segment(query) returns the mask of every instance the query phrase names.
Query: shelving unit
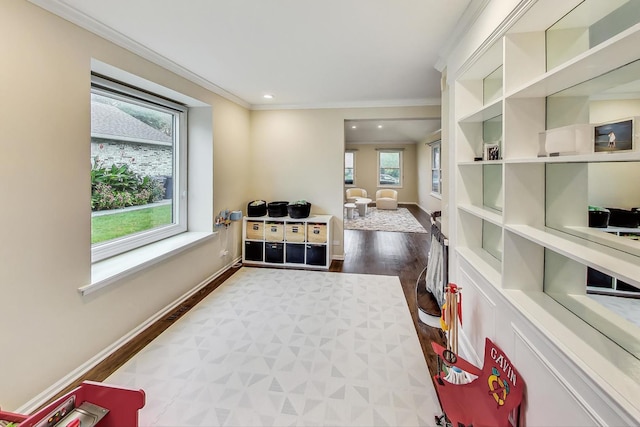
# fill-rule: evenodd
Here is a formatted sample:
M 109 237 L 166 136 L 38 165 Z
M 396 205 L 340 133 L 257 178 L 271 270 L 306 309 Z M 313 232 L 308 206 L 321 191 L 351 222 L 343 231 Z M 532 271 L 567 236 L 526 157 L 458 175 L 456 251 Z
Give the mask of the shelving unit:
M 250 265 L 318 269 L 328 270 L 331 263 L 332 242 L 331 215 L 312 215 L 306 218 L 276 217 L 263 216 L 259 217 L 243 217 L 243 247 L 242 258 L 243 264 Z
M 469 248 L 495 254 L 496 248 L 485 247 L 487 229 L 499 228 L 515 233 L 528 242 L 533 242 L 542 248 L 557 240 L 570 242 L 572 237 L 562 233 L 552 239 L 538 239 L 536 230 L 543 230 L 550 210 L 571 207 L 571 213 L 583 215 L 584 221 L 562 217 L 558 226 L 581 225 L 587 218 L 586 206 L 569 206 L 587 193 L 586 182 L 572 182 L 575 192 L 557 208 L 550 206 L 567 194 L 561 188 L 549 191 L 546 173 L 546 164 L 558 164 L 568 177 L 564 178 L 568 182 L 585 173 L 588 163 L 596 162 L 640 161 L 640 152 L 636 146 L 633 152 L 604 154 L 596 153 L 554 157 L 538 157 L 540 149 L 539 135 L 546 130 L 546 97 L 616 69 L 640 58 L 640 24 L 636 24 L 592 48 L 585 51 L 547 71 L 545 30 L 563 15 L 541 18 L 540 8 L 546 7 L 544 1 L 524 15 L 512 31 L 508 32 L 488 49 L 456 79 L 455 102 L 456 141 L 457 223 L 460 244 L 467 242 L 484 242 Z M 486 142 L 482 124 L 495 117 L 502 118 L 501 161 L 472 161 L 482 153 L 480 147 Z M 624 273 L 603 261 L 607 257 L 587 257 L 596 268 L 618 274 Z M 499 248 L 499 252 L 506 254 L 500 264 L 512 261 L 513 255 Z M 485 96 L 487 78 L 491 78 L 491 96 Z M 495 264 L 486 266 L 488 275 L 494 276 Z M 501 78 L 496 78 L 495 70 L 503 71 Z M 640 275 L 632 281 L 640 286 Z M 631 111 L 627 116 L 634 116 L 637 112 Z M 537 31 L 531 31 L 537 21 Z M 493 243 L 497 241 L 495 236 L 490 238 Z M 488 166 L 496 168 L 489 173 Z M 528 234 L 521 231 L 527 226 Z M 518 27 L 527 30 L 519 33 Z
M 602 94 L 605 89 L 630 83 L 612 74 L 600 80 L 595 79 L 635 61 L 640 69 L 640 22 L 632 25 L 592 47 L 583 49 L 547 71 L 547 51 L 549 39 L 544 32 L 582 1 L 558 2 L 539 0 L 521 15 L 489 48 L 475 53 L 453 78 L 452 156 L 455 169 L 450 175 L 454 180 L 452 220 L 455 256 L 451 277 L 470 280 L 469 264 L 490 288 L 469 291 L 478 301 L 495 289 L 508 301 L 512 291 L 549 305 L 549 296 L 610 340 L 632 340 L 616 342 L 640 366 L 640 337 L 627 333 L 614 333 L 615 322 L 608 319 L 587 300 L 587 269 L 593 269 L 640 289 L 640 250 L 632 251 L 630 245 L 614 237 L 589 237 L 588 218 L 590 165 L 608 163 L 617 168 L 623 163 L 640 161 L 639 123 L 635 130 L 636 140 L 632 151 L 609 153 L 592 152 L 541 158 L 541 135 L 551 128 L 568 125 L 592 125 L 640 116 L 640 97 L 627 85 L 627 93 L 619 91 L 608 99 Z M 500 128 L 501 159 L 496 161 L 475 161 L 482 153 L 481 145 L 496 139 L 487 136 L 486 122 L 495 118 L 499 118 Z M 575 92 L 565 98 L 556 98 L 552 114 L 563 114 L 558 118 L 549 116 L 548 97 L 570 88 Z M 478 313 L 476 308 L 469 308 L 474 318 L 493 319 L 494 314 Z M 596 8 L 610 13 L 613 3 L 595 2 Z M 492 95 L 485 97 L 486 80 L 491 74 Z M 640 391 L 640 378 L 633 378 L 626 384 Z M 607 16 L 589 16 L 590 22 L 606 23 Z M 567 31 L 588 33 L 589 29 L 566 26 Z M 628 74 L 640 83 L 640 73 L 630 70 Z M 492 73 L 500 69 L 503 75 L 497 79 Z M 634 204 L 640 207 L 640 191 Z M 619 191 L 613 182 L 610 193 Z M 570 306 L 571 301 L 588 301 Z M 640 414 L 640 404 L 632 408 Z M 476 326 L 470 326 L 471 334 L 476 332 Z M 595 102 L 610 104 L 594 107 Z M 611 318 L 616 319 L 617 313 L 610 312 Z M 589 86 L 576 86 L 589 81 Z M 593 148 L 593 140 L 585 145 Z

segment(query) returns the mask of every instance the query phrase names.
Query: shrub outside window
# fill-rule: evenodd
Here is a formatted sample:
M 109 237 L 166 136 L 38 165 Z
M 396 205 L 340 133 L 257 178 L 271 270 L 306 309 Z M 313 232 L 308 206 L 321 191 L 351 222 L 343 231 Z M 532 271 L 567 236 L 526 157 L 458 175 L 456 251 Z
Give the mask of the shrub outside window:
M 393 187 L 402 187 L 402 151 L 398 150 L 385 150 L 378 152 L 378 161 L 379 167 L 378 182 L 378 186 Z
M 92 76 L 91 99 L 91 221 L 92 261 L 98 261 L 177 234 L 186 231 L 186 200 L 180 197 L 186 188 L 186 107 L 165 99 L 98 76 Z

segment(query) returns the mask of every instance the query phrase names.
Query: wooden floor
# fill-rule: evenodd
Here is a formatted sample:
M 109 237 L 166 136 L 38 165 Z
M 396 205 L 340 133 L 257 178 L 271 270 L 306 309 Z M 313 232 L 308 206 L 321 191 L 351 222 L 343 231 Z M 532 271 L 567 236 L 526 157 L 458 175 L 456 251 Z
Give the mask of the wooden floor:
M 440 329 L 433 328 L 418 321 L 416 301 L 416 281 L 427 264 L 431 234 L 351 230 L 344 230 L 345 259 L 341 262 L 332 262 L 331 271 L 350 273 L 386 275 L 399 276 L 429 370 L 433 376 L 437 369 L 437 359 L 431 347 L 431 340 L 445 345 L 444 335 Z M 418 220 L 428 232 L 431 228 L 429 215 L 415 205 L 401 205 L 408 209 Z
M 426 266 L 430 239 L 430 234 L 349 230 L 345 230 L 344 242 L 345 246 L 345 261 L 333 261 L 330 270 L 336 272 L 399 276 L 428 367 L 432 375 L 436 372 L 436 357 L 431 348 L 430 341 L 436 341 L 443 344 L 444 340 L 441 330 L 424 325 L 418 321 L 416 302 L 416 280 Z M 230 269 L 178 306 L 171 312 L 139 334 L 129 342 L 59 393 L 53 400 L 78 386 L 83 380 L 103 381 L 128 360 L 183 315 L 235 273 L 237 269 Z M 430 229 L 430 216 L 415 205 L 404 205 L 426 229 Z

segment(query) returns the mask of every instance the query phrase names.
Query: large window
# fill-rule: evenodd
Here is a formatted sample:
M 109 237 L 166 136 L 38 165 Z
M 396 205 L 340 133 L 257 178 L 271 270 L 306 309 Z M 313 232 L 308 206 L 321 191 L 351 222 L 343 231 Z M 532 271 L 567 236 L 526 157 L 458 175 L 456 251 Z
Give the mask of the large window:
M 393 187 L 401 187 L 402 183 L 402 150 L 378 150 L 378 168 L 379 172 L 378 181 L 378 186 Z
M 94 262 L 186 231 L 186 145 L 186 129 L 187 109 L 182 105 L 148 93 L 98 76 L 92 76 L 91 100 L 91 219 L 92 257 Z
M 344 184 L 348 186 L 355 185 L 355 152 L 351 151 L 347 151 L 345 154 L 345 171 Z
M 437 141 L 431 144 L 431 177 L 432 187 L 431 192 L 437 195 L 441 195 L 442 178 L 441 175 L 441 141 Z

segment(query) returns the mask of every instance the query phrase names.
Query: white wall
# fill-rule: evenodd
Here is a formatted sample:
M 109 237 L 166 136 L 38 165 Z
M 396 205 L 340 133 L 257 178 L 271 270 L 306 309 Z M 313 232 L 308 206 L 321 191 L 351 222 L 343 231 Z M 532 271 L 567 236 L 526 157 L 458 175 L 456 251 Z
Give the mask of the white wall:
M 255 199 L 292 201 L 303 198 L 312 203 L 312 213 L 329 214 L 335 216 L 333 224 L 334 229 L 333 240 L 338 242 L 333 249 L 334 256 L 341 257 L 344 253 L 343 230 L 344 180 L 344 120 L 363 119 L 424 118 L 439 118 L 440 114 L 439 106 L 426 107 L 370 108 L 344 109 L 292 110 L 281 110 L 251 111 L 252 147 L 250 166 L 252 173 L 251 191 L 248 200 Z
M 217 255 L 222 244 L 227 244 L 222 233 L 202 244 L 86 297 L 80 295 L 77 288 L 89 284 L 91 268 L 90 253 L 90 106 L 89 99 L 91 60 L 96 59 L 189 96 L 211 106 L 208 122 L 214 123 L 212 135 L 196 152 L 209 153 L 200 164 L 209 164 L 208 171 L 201 171 L 204 182 L 193 184 L 192 189 L 206 215 L 224 208 L 241 209 L 246 200 L 251 170 L 248 164 L 250 115 L 247 110 L 163 69 L 23 0 L 5 0 L 0 3 L 0 36 L 2 44 L 0 123 L 1 130 L 0 191 L 3 207 L 0 211 L 0 298 L 3 304 L 0 331 L 3 347 L 0 365 L 0 406 L 6 410 L 16 409 L 129 332 L 180 296 L 230 263 L 231 259 L 220 259 Z M 239 236 L 233 253 L 239 256 Z M 214 193 L 212 206 L 211 187 Z

